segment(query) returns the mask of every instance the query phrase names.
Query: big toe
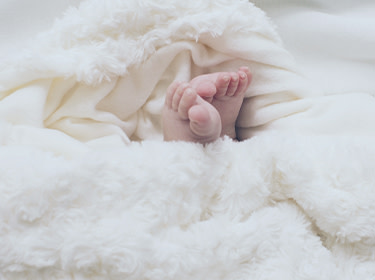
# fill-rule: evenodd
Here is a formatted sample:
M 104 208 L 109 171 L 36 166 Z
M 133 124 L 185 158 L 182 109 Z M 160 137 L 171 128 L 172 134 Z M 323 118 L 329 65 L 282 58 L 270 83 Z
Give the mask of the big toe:
M 210 104 L 204 101 L 198 104 L 191 107 L 189 111 L 190 127 L 193 133 L 201 137 L 205 137 L 207 142 L 213 141 L 210 139 L 216 139 L 220 136 L 221 128 L 221 123 L 220 116 L 217 110 Z

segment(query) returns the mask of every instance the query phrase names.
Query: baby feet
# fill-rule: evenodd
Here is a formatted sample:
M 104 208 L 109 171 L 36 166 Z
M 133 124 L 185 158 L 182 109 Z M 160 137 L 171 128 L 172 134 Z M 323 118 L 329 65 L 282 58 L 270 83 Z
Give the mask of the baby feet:
M 213 142 L 221 136 L 227 135 L 236 140 L 235 123 L 243 101 L 244 95 L 251 81 L 251 75 L 248 67 L 242 67 L 236 72 L 221 72 L 203 75 L 196 77 L 189 83 L 173 82 L 168 89 L 163 112 L 163 122 L 164 140 L 169 141 L 178 140 L 205 143 Z
M 163 114 L 163 122 L 164 140 L 168 141 L 177 140 L 204 143 L 208 143 L 216 140 L 220 135 L 222 129 L 220 117 L 219 113 L 212 105 L 201 98 L 193 87 L 188 83 L 184 83 L 174 82 L 168 89 Z

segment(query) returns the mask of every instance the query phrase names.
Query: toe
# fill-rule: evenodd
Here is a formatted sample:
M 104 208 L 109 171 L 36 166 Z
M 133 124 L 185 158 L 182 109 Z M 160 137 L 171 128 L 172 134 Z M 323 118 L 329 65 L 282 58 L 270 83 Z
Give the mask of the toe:
M 232 73 L 231 75 L 231 79 L 227 89 L 226 96 L 233 96 L 236 92 L 238 88 L 239 82 L 239 77 L 238 73 Z
M 193 89 L 194 87 L 196 91 L 199 96 L 206 99 L 212 98 L 216 93 L 216 87 L 214 83 L 208 80 L 204 81 L 204 79 L 202 82 L 197 85 L 193 85 Z
M 215 96 L 218 97 L 220 97 L 226 95 L 228 88 L 228 87 L 231 82 L 231 74 L 229 73 L 223 72 L 225 73 L 220 73 L 215 83 L 216 88 L 216 92 Z
M 221 123 L 220 116 L 217 110 L 210 104 L 203 101 L 193 106 L 189 109 L 190 129 L 196 135 L 204 138 L 201 138 L 202 142 L 211 142 L 215 140 L 219 137 L 221 130 Z M 199 96 L 198 99 L 199 102 Z
M 195 90 L 194 89 L 189 87 L 184 92 L 181 98 L 178 109 L 179 116 L 184 120 L 186 120 L 190 117 L 188 117 L 188 112 L 190 108 L 196 104 L 197 94 Z
M 177 89 L 181 84 L 181 82 L 175 81 L 168 87 L 165 100 L 165 103 L 168 108 L 171 108 L 172 106 L 172 104 L 173 98 Z
M 180 83 L 180 85 L 175 89 L 172 100 L 172 106 L 171 106 L 173 110 L 178 111 L 179 105 L 184 92 L 189 87 L 189 83 L 183 82 L 185 83 Z
M 249 79 L 249 75 L 243 71 L 239 70 L 238 72 L 239 80 L 238 86 L 236 91 L 233 95 L 233 96 L 237 96 L 242 94 L 245 92 L 249 85 L 250 84 Z M 251 76 L 250 77 L 251 79 Z
M 204 131 L 205 132 L 207 128 L 206 128 L 210 123 L 210 115 L 208 110 L 203 106 L 199 105 L 194 105 L 196 106 L 191 107 L 189 111 L 189 117 L 192 126 L 193 124 L 195 128 L 199 128 L 199 130 L 202 130 L 199 134 Z
M 239 71 L 242 72 L 246 75 L 247 80 L 246 89 L 249 86 L 252 80 L 252 75 L 248 67 L 240 67 Z

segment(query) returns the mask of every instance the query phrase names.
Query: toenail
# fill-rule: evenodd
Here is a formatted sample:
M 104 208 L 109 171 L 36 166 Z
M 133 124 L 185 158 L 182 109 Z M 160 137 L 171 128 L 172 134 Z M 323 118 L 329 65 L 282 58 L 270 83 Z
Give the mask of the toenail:
M 244 73 L 240 73 L 240 77 L 243 79 L 247 78 L 246 77 L 246 74 Z
M 223 77 L 223 79 L 226 83 L 227 82 L 230 80 L 230 76 L 226 75 Z

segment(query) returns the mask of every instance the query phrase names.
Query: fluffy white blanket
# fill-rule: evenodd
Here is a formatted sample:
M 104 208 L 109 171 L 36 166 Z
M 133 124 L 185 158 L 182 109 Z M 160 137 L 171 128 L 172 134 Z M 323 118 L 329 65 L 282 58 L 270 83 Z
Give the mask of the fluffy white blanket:
M 375 146 L 375 101 L 370 93 L 355 93 L 326 96 L 300 76 L 292 58 L 283 46 L 272 24 L 261 10 L 246 1 L 218 0 L 214 1 L 148 0 L 86 0 L 77 8 L 72 8 L 47 32 L 40 35 L 34 44 L 17 56 L 1 61 L 0 82 L 0 277 L 8 279 L 375 279 Z M 160 115 L 166 88 L 174 79 L 187 80 L 200 73 L 234 69 L 242 65 L 248 65 L 254 74 L 254 81 L 247 94 L 237 125 L 242 142 L 235 143 L 226 138 L 206 146 L 183 142 L 167 143 L 161 141 Z

